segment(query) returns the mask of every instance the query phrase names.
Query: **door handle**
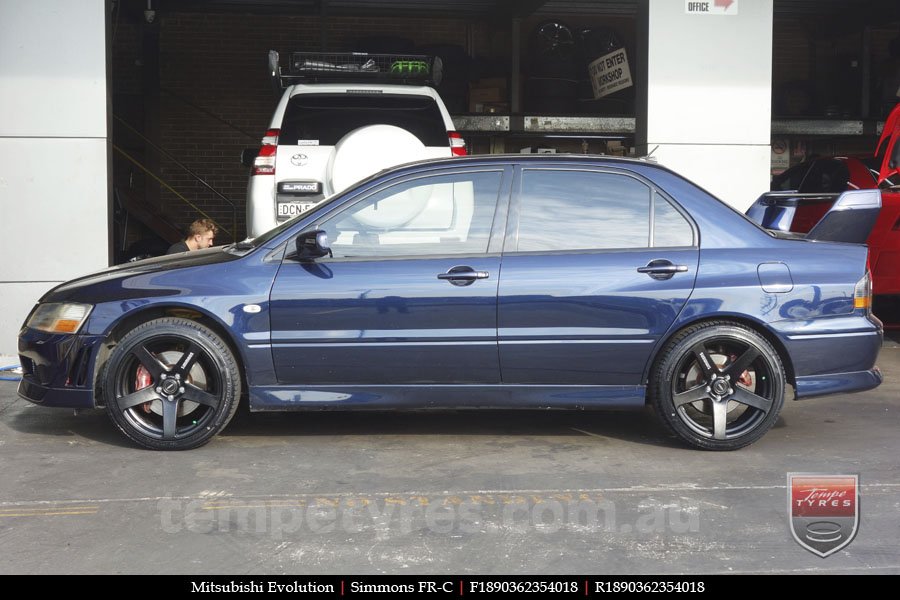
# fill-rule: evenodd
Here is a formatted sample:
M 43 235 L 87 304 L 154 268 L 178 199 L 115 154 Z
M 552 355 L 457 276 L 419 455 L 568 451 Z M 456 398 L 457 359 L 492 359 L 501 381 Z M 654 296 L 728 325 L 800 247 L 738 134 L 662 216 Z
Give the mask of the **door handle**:
M 652 278 L 658 280 L 663 280 L 670 279 L 676 273 L 687 272 L 688 268 L 686 265 L 676 265 L 669 261 L 664 259 L 658 259 L 649 262 L 646 266 L 637 268 L 638 273 L 648 274 Z
M 489 278 L 489 272 L 485 271 L 477 271 L 467 266 L 456 266 L 443 273 L 438 273 L 437 278 L 443 280 L 447 280 L 454 285 L 469 285 L 476 280 Z

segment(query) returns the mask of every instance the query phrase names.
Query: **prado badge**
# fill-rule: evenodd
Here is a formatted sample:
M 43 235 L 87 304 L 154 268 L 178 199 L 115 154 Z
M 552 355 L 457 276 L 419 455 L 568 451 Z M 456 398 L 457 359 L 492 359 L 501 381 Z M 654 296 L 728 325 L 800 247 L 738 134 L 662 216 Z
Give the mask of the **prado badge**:
M 859 513 L 858 475 L 835 475 L 800 473 L 787 473 L 787 492 L 792 535 L 799 544 L 808 550 L 824 558 L 847 546 L 853 539 L 858 529 Z

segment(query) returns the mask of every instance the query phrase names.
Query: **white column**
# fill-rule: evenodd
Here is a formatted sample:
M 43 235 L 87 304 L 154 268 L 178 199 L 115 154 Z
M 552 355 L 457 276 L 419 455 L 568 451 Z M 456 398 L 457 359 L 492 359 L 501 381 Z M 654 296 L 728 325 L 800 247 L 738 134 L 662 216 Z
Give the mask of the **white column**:
M 646 54 L 639 63 L 644 89 L 639 88 L 637 142 L 639 151 L 647 150 L 662 164 L 686 176 L 742 212 L 769 186 L 770 158 L 772 35 L 773 0 L 711 0 L 700 2 L 684 0 L 644 0 L 639 28 L 644 27 Z
M 15 355 L 17 331 L 37 299 L 54 285 L 108 265 L 110 241 L 109 222 L 106 26 L 106 0 L 0 0 L 0 310 L 0 355 Z

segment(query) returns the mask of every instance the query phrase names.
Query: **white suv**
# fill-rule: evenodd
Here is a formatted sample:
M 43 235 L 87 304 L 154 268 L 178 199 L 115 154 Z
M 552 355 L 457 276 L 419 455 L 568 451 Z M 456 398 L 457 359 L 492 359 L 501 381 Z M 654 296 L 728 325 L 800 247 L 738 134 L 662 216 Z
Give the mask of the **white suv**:
M 420 159 L 466 155 L 465 142 L 455 130 L 449 114 L 436 90 L 425 83 L 438 83 L 440 60 L 422 56 L 293 53 L 289 68 L 279 67 L 277 53 L 270 51 L 270 68 L 274 79 L 284 90 L 258 154 L 253 160 L 247 199 L 247 229 L 249 237 L 256 237 L 281 222 L 306 211 L 323 199 L 384 168 Z

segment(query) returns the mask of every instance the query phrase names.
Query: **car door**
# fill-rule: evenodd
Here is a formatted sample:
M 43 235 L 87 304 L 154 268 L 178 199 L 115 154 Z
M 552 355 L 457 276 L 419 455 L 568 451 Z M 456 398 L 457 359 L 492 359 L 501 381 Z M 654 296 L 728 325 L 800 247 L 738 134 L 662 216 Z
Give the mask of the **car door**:
M 887 117 L 879 140 L 876 146 L 875 156 L 882 158 L 878 180 L 879 184 L 890 178 L 900 174 L 900 103 L 898 103 Z
M 511 176 L 503 167 L 477 168 L 442 170 L 393 182 L 327 215 L 312 228 L 327 232 L 333 256 L 306 263 L 297 259 L 296 253 L 286 253 L 271 292 L 272 347 L 276 376 L 281 384 L 484 384 L 500 382 L 496 335 L 497 319 L 496 306 L 501 247 Z
M 669 328 L 692 292 L 699 258 L 698 233 L 692 221 L 677 206 L 645 180 L 625 172 L 598 169 L 530 168 L 517 169 L 503 258 L 498 307 L 499 346 L 502 382 L 515 384 L 641 385 L 644 368 L 656 343 Z

